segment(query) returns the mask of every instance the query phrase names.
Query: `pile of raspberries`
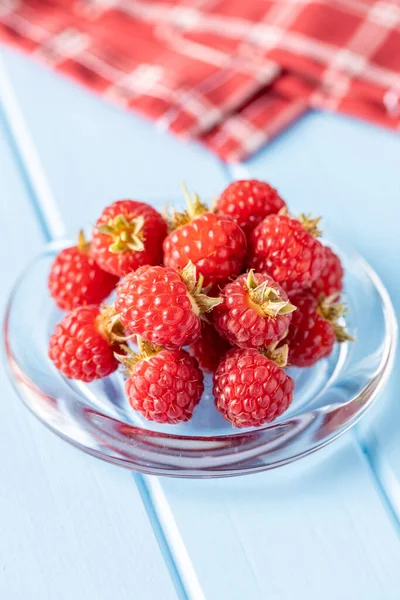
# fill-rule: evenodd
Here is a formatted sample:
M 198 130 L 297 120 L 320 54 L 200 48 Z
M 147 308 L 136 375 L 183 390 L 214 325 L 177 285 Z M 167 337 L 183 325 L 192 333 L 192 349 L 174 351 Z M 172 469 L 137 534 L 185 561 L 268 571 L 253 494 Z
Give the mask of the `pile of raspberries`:
M 216 408 L 234 427 L 252 427 L 273 421 L 290 406 L 295 383 L 285 369 L 289 365 L 308 368 L 332 352 L 335 343 L 351 339 L 341 324 L 344 307 L 339 301 L 343 285 L 343 268 L 337 255 L 320 241 L 319 220 L 306 215 L 290 216 L 284 199 L 267 183 L 255 180 L 243 180 L 232 183 L 221 193 L 212 210 L 184 188 L 188 209 L 182 213 L 172 210 L 165 218 L 149 205 L 134 200 L 120 200 L 106 207 L 94 226 L 90 243 L 80 233 L 77 245 L 60 251 L 52 264 L 49 276 L 49 290 L 58 307 L 68 312 L 56 327 L 49 344 L 49 357 L 65 377 L 88 382 L 108 376 L 122 365 L 127 376 L 125 390 L 131 407 L 151 421 L 174 424 L 190 420 L 203 392 L 203 372 L 213 373 L 213 390 Z M 115 289 L 115 301 L 107 306 L 103 302 Z

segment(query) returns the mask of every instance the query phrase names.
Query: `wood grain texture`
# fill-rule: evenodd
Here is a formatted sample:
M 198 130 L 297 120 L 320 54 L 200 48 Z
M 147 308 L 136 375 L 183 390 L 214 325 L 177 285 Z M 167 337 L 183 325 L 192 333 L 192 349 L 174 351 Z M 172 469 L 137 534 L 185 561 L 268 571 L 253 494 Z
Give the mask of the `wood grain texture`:
M 377 481 L 355 437 L 351 434 L 319 454 L 275 472 L 228 481 L 186 481 L 143 478 L 145 488 L 160 522 L 189 598 L 199 599 L 239 598 L 288 600 L 292 598 L 353 598 L 395 600 L 400 579 L 398 568 L 400 549 L 396 530 L 376 485 Z M 372 164 L 379 163 L 386 193 L 392 199 L 395 192 L 395 159 L 389 157 L 398 147 L 393 135 L 338 117 L 314 115 L 301 122 L 244 167 L 240 165 L 230 172 L 199 148 L 183 146 L 146 123 L 109 106 L 19 57 L 7 53 L 7 64 L 15 92 L 68 231 L 73 235 L 82 222 L 92 223 L 103 205 L 117 197 L 134 195 L 159 206 L 179 195 L 178 183 L 183 177 L 190 187 L 209 197 L 219 192 L 230 176 L 251 175 L 272 180 L 296 210 L 322 210 L 332 231 L 337 229 L 376 266 L 385 280 L 372 245 L 368 252 L 367 237 L 359 236 L 359 228 L 374 232 L 374 220 L 369 216 L 379 188 L 372 171 Z M 107 478 L 109 469 L 90 462 L 92 477 L 101 473 Z M 376 435 L 385 440 L 384 422 Z M 364 173 L 364 160 L 371 173 Z M 386 240 L 386 251 L 390 252 L 390 241 Z M 30 88 L 29 99 L 23 92 Z M 382 158 L 383 149 L 389 158 Z
M 86 600 L 91 599 L 108 600 L 137 598 L 151 600 L 157 597 L 176 599 L 177 595 L 138 491 L 132 483 L 131 474 L 110 467 L 74 450 L 47 430 L 25 409 L 8 381 L 4 369 L 0 367 L 0 599 L 19 600 L 23 598 L 40 598 L 44 600 Z M 0 235 L 1 281 L 0 312 L 4 312 L 7 296 L 18 272 L 24 267 L 29 257 L 43 246 L 43 236 L 24 181 L 9 143 L 6 125 L 0 112 Z

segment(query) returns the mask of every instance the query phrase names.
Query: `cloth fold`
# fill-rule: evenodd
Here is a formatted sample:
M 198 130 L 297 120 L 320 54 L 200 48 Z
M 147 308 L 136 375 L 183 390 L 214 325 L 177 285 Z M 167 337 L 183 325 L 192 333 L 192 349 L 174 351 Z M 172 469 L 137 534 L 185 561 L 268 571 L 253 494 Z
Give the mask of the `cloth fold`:
M 226 161 L 244 160 L 308 110 L 314 108 L 338 111 L 369 120 L 400 131 L 400 0 L 165 0 L 161 2 L 148 0 L 0 0 L 0 40 L 17 46 L 56 70 L 75 79 L 108 99 L 132 109 L 154 121 L 158 127 L 169 130 L 185 140 L 198 139 Z

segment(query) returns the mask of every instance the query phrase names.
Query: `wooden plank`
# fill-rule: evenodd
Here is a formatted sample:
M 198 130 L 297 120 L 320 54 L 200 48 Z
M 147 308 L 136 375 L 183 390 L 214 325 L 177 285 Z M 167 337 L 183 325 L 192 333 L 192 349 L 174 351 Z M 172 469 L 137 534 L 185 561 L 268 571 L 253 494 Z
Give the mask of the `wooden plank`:
M 143 481 L 162 526 L 189 598 L 266 598 L 291 598 L 306 590 L 310 598 L 389 597 L 400 578 L 397 567 L 400 551 L 396 532 L 382 502 L 369 464 L 351 435 L 324 452 L 325 462 L 320 462 L 319 455 L 278 471 L 230 481 L 176 481 L 146 477 Z M 105 202 L 120 195 L 120 181 L 125 182 L 124 194 L 132 194 L 149 201 L 160 200 L 157 191 L 166 199 L 173 197 L 176 183 L 183 175 L 190 186 L 209 196 L 219 192 L 226 182 L 226 172 L 206 153 L 195 147 L 186 147 L 157 132 L 148 124 L 106 105 L 36 66 L 29 66 L 19 57 L 7 56 L 14 87 L 50 182 L 57 203 L 69 230 L 76 230 L 82 222 L 91 222 Z M 326 165 L 319 144 L 316 149 L 310 142 L 321 117 L 316 122 L 308 120 L 297 126 L 297 152 L 293 148 L 294 129 L 253 162 L 262 178 L 271 178 L 271 164 L 282 177 L 282 183 L 292 181 L 292 191 L 299 191 L 308 154 L 319 153 L 319 160 L 303 182 L 311 199 L 324 186 Z M 32 88 L 28 103 L 22 92 L 27 84 Z M 308 206 L 303 197 L 295 196 L 303 210 Z M 59 117 L 60 100 L 65 109 L 63 122 Z M 113 153 L 103 149 L 113 143 Z M 55 132 L 57 140 L 56 147 L 50 132 Z M 134 179 L 130 164 L 136 166 Z
M 400 282 L 398 260 L 400 253 L 400 237 L 397 229 L 400 216 L 400 135 L 347 118 L 313 113 L 275 141 L 268 150 L 260 153 L 245 165 L 236 165 L 230 169 L 232 176 L 251 176 L 268 179 L 277 186 L 294 211 L 305 211 L 323 215 L 327 230 L 350 244 L 367 259 L 376 270 L 389 292 L 398 317 L 400 313 Z M 392 376 L 379 400 L 357 427 L 357 438 L 389 503 L 398 527 L 400 520 L 400 439 L 398 433 L 398 423 L 400 419 L 400 405 L 398 401 L 398 391 L 400 387 L 400 354 L 397 354 Z
M 64 80 L 58 80 L 59 85 L 52 86 L 53 75 L 34 63 L 27 63 L 23 57 L 4 51 L 13 84 L 35 143 L 48 150 L 45 157 L 39 156 L 45 163 L 47 181 L 57 204 L 57 212 L 61 213 L 65 227 L 69 234 L 75 234 L 77 218 L 76 207 L 81 205 L 83 219 L 92 224 L 98 216 L 99 206 L 104 206 L 115 199 L 129 197 L 135 193 L 142 194 L 143 182 L 147 199 L 161 208 L 173 201 L 183 201 L 180 183 L 183 179 L 201 194 L 210 192 L 210 181 L 222 185 L 224 178 L 220 168 L 205 150 L 184 145 L 167 134 L 156 130 L 152 124 L 131 114 L 127 119 L 126 113 L 104 102 L 93 102 L 93 97 L 84 90 Z M 54 212 L 46 201 L 46 214 Z M 57 222 L 52 232 L 58 236 L 59 227 Z M 50 83 L 51 89 L 50 97 L 45 91 Z
M 223 593 L 231 600 L 246 598 L 290 600 L 299 597 L 329 600 L 363 598 L 394 598 L 393 593 L 399 582 L 398 564 L 399 546 L 396 532 L 381 505 L 379 492 L 373 488 L 368 466 L 356 445 L 348 438 L 321 452 L 323 461 L 317 455 L 276 471 L 236 479 L 203 481 L 151 480 L 150 485 L 158 511 L 167 515 L 166 530 L 183 570 L 188 559 L 201 585 L 203 597 L 209 600 L 218 600 Z M 184 584 L 189 585 L 191 580 L 183 575 Z
M 176 599 L 177 594 L 140 497 L 128 473 L 110 467 L 78 452 L 48 431 L 24 408 L 8 381 L 4 369 L 0 369 L 1 404 L 0 409 L 0 597 L 6 600 L 19 600 L 23 598 L 40 598 L 44 600 L 85 600 L 95 598 L 100 600 L 141 598 L 150 600 L 158 597 Z M 18 273 L 30 256 L 40 251 L 43 244 L 43 236 L 26 186 L 9 143 L 6 125 L 0 112 L 0 246 L 2 289 L 0 310 L 3 314 L 8 293 Z

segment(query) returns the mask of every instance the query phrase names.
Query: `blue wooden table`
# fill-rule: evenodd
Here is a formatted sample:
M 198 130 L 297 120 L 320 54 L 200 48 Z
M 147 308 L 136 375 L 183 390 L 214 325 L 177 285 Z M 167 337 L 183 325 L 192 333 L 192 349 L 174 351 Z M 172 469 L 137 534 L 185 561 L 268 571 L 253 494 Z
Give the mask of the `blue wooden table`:
M 27 412 L 0 370 L 0 600 L 167 600 L 175 598 L 195 600 L 398 600 L 400 596 L 400 368 L 398 361 L 391 381 L 368 417 L 356 428 L 316 455 L 275 471 L 231 480 L 170 480 L 128 473 L 86 456 L 51 434 Z M 310 114 L 246 164 L 227 166 L 196 145 L 186 146 L 133 115 L 121 111 L 16 54 L 2 50 L 0 57 L 0 239 L 2 307 L 18 271 L 49 239 L 74 236 L 82 223 L 92 224 L 102 207 L 116 198 L 133 197 L 161 205 L 180 196 L 179 182 L 183 179 L 203 196 L 214 197 L 232 178 L 252 176 L 268 180 L 277 186 L 294 211 L 303 210 L 324 215 L 326 229 L 346 239 L 375 267 L 388 288 L 396 308 L 400 313 L 400 136 L 357 121 L 326 114 Z

